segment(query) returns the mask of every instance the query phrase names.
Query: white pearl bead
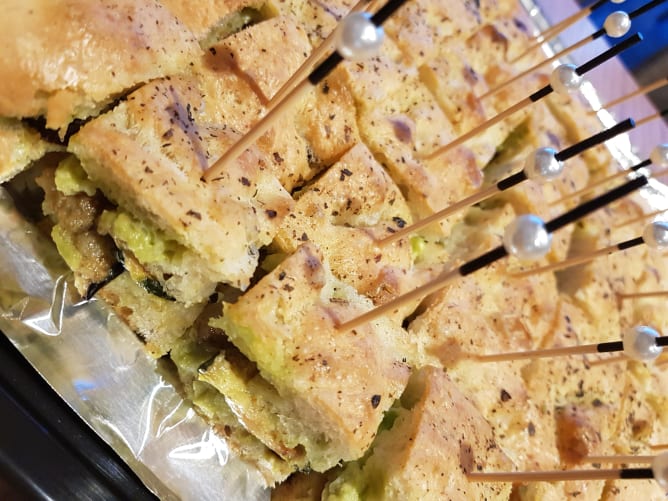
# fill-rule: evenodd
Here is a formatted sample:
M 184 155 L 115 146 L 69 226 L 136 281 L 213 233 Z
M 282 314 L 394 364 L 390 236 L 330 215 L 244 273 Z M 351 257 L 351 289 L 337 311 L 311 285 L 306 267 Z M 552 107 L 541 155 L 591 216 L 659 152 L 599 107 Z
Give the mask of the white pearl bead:
M 382 27 L 375 26 L 369 13 L 361 13 L 359 12 L 348 15 L 341 21 L 336 34 L 336 50 L 343 57 L 348 60 L 355 61 L 359 61 L 371 58 L 377 54 L 384 38 L 384 32 Z
M 651 327 L 640 325 L 628 329 L 623 333 L 622 340 L 625 355 L 632 359 L 640 361 L 651 361 L 657 358 L 662 352 L 662 347 L 656 345 L 656 340 L 659 336 L 659 333 Z
M 554 158 L 557 152 L 552 148 L 548 147 L 543 147 L 537 149 L 527 157 L 524 168 L 524 171 L 528 178 L 534 180 L 552 180 L 559 176 L 563 170 L 563 163 Z
M 576 67 L 571 64 L 563 64 L 554 69 L 550 76 L 550 84 L 555 92 L 563 95 L 567 95 L 578 90 L 584 81 L 583 77 L 576 73 Z
M 530 214 L 518 216 L 505 230 L 503 240 L 504 247 L 509 254 L 524 260 L 534 260 L 543 257 L 550 249 L 552 237 L 546 230 L 544 222 L 537 216 Z
M 625 0 L 610 0 L 613 2 L 611 3 L 619 4 L 624 3 Z
M 645 244 L 652 248 L 659 249 L 664 249 L 668 248 L 668 223 L 663 221 L 656 221 L 646 226 L 642 236 Z
M 668 167 L 668 143 L 664 143 L 656 146 L 652 151 L 650 155 L 650 159 L 653 164 L 660 167 Z
M 655 479 L 663 489 L 668 489 L 668 452 L 664 452 L 655 456 L 652 462 L 652 471 Z
M 631 27 L 631 20 L 628 14 L 623 11 L 617 11 L 610 14 L 605 20 L 603 27 L 607 35 L 613 38 L 619 38 L 627 34 Z

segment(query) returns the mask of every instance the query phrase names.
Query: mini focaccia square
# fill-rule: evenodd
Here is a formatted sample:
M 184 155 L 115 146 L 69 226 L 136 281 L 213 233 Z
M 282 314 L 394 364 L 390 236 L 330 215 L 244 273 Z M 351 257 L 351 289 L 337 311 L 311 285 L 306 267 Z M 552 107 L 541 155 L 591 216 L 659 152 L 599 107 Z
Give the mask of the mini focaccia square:
M 405 3 L 387 22 L 385 28 L 388 36 L 396 42 L 404 54 L 407 61 L 418 66 L 424 62 L 433 58 L 438 51 L 440 46 L 447 42 L 449 38 L 460 38 L 465 39 L 472 35 L 480 26 L 481 18 L 478 11 L 471 1 L 460 0 L 445 2 L 436 0 L 424 1 L 413 0 Z
M 359 112 L 360 135 L 374 155 L 383 165 L 400 187 L 413 211 L 414 216 L 425 217 L 463 198 L 479 188 L 482 181 L 482 175 L 473 153 L 465 147 L 458 147 L 431 158 L 425 157 L 457 137 L 451 124 L 426 86 L 420 82 L 416 74 L 401 75 L 401 84 L 398 76 L 389 84 L 381 83 L 382 90 L 371 88 L 377 62 L 373 61 L 363 69 L 347 67 L 345 77 L 349 79 L 359 76 L 361 80 L 367 80 L 368 86 L 348 81 L 358 103 L 371 99 L 372 92 L 382 94 L 380 104 L 365 108 Z M 461 211 L 441 221 L 442 233 L 446 234 L 462 216 Z M 441 232 L 435 225 L 430 231 Z
M 60 147 L 42 140 L 39 134 L 17 120 L 0 118 L 0 183 L 7 181 L 26 169 L 33 163 L 50 151 L 58 151 Z
M 227 94 L 227 82 L 218 83 L 217 74 L 212 78 L 207 78 L 208 70 L 227 65 L 234 78 L 254 93 L 252 101 L 264 106 L 299 68 L 311 50 L 310 46 L 303 29 L 293 18 L 284 16 L 264 21 L 227 38 L 210 49 L 211 54 L 206 57 L 203 71 L 208 87 L 217 91 L 210 93 L 213 108 L 217 108 L 216 99 Z M 309 93 L 300 102 L 276 116 L 271 127 L 255 144 L 261 150 L 267 152 L 268 166 L 286 189 L 291 190 L 316 174 L 331 147 L 335 151 L 355 137 L 354 112 L 344 102 L 338 107 L 328 106 L 330 113 L 342 115 L 333 122 L 335 133 L 343 132 L 343 138 L 328 137 L 324 138 L 316 137 L 314 133 L 320 130 L 319 113 L 312 113 L 313 103 L 322 104 L 325 100 L 316 98 L 315 93 Z M 245 133 L 266 110 L 262 109 L 257 117 L 253 106 L 253 114 L 241 115 L 235 131 Z M 235 101 L 230 101 L 230 108 L 244 112 L 246 102 L 240 95 Z M 280 46 L 282 51 L 274 50 Z
M 407 205 L 399 189 L 363 144 L 358 144 L 350 150 L 335 164 L 314 182 L 299 192 L 294 211 L 286 218 L 275 240 L 275 244 L 283 253 L 292 253 L 306 240 L 315 243 L 327 258 L 334 275 L 364 294 L 371 294 L 382 285 L 388 290 L 394 290 L 394 295 L 402 289 L 398 283 L 391 283 L 387 276 L 383 277 L 383 270 L 391 268 L 401 275 L 412 268 L 411 245 L 406 237 L 393 244 L 380 246 L 379 240 L 411 222 L 411 216 Z
M 306 243 L 233 304 L 225 304 L 222 317 L 211 320 L 210 325 L 222 329 L 230 340 L 256 367 L 262 377 L 292 409 L 290 415 L 277 416 L 283 428 L 283 440 L 301 439 L 293 447 L 299 446 L 311 470 L 323 471 L 341 462 L 360 458 L 372 442 L 385 412 L 402 392 L 409 375 L 409 363 L 417 357 L 405 331 L 388 320 L 381 318 L 349 331 L 337 331 L 337 323 L 367 311 L 372 303 L 355 292 L 353 288 L 335 279 L 315 246 Z M 265 435 L 267 431 L 259 430 L 257 435 Z
M 311 50 L 307 37 L 303 29 L 292 19 L 288 17 L 278 17 L 250 27 L 226 39 L 219 46 L 228 50 L 231 58 L 239 69 L 245 76 L 253 81 L 263 99 L 268 100 L 272 97 L 300 66 L 309 54 Z
M 281 15 L 292 17 L 297 20 L 307 33 L 309 41 L 313 47 L 317 47 L 323 42 L 326 37 L 330 35 L 337 26 L 338 22 L 347 14 L 356 2 L 353 0 L 333 0 L 325 2 L 314 2 L 299 0 L 278 0 L 271 5 L 278 10 Z M 367 9 L 372 10 L 372 2 L 368 2 Z
M 183 391 L 194 407 L 225 440 L 230 449 L 243 460 L 257 467 L 266 485 L 270 486 L 282 481 L 294 471 L 294 465 L 287 462 L 266 446 L 256 437 L 247 431 L 239 420 L 237 410 L 230 407 L 225 396 L 214 387 L 201 379 L 201 375 L 220 351 L 230 345 L 227 341 L 209 336 L 209 328 L 206 323 L 209 313 L 208 309 L 183 336 L 172 344 L 169 356 L 177 371 Z M 210 304 L 209 309 L 213 309 L 216 305 Z
M 151 79 L 181 72 L 197 57 L 200 49 L 194 36 L 170 12 L 155 0 L 105 0 L 93 2 L 86 0 L 11 0 L 3 4 L 4 14 L 0 20 L 0 78 L 4 84 L 0 88 L 0 115 L 19 118 L 45 115 L 47 127 L 55 129 L 63 129 L 75 118 L 84 118 L 96 114 L 120 94 Z
M 190 3 L 179 0 L 158 0 L 176 15 L 179 20 L 197 37 L 201 46 L 207 48 L 218 41 L 250 24 L 255 23 L 270 15 L 269 9 L 263 0 L 210 0 L 198 1 L 196 9 Z
M 348 150 L 361 141 L 357 125 L 357 112 L 352 95 L 349 90 L 337 76 L 336 71 L 320 84 L 297 118 L 299 129 L 308 143 L 311 157 L 310 163 L 318 165 L 332 165 Z
M 247 152 L 216 179 L 206 183 L 201 180 L 202 173 L 211 161 L 219 156 L 233 139 L 227 131 L 227 120 L 234 122 L 238 116 L 234 109 L 214 109 L 206 90 L 204 77 L 189 76 L 155 81 L 137 90 L 111 112 L 88 123 L 70 141 L 69 149 L 78 157 L 85 172 L 107 197 L 142 223 L 161 232 L 164 240 L 174 241 L 197 254 L 208 267 L 212 282 L 225 282 L 240 288 L 246 288 L 257 264 L 259 248 L 270 242 L 282 219 L 292 205 L 292 199 L 266 167 L 269 160 L 257 148 Z M 253 94 L 237 89 L 239 93 L 252 98 Z
M 472 404 L 449 379 L 443 370 L 433 367 L 425 367 L 412 376 L 408 386 L 397 405 L 389 411 L 384 430 L 379 433 L 368 456 L 362 461 L 349 464 L 342 474 L 325 489 L 322 499 L 344 501 L 394 499 L 444 500 L 449 499 L 507 500 L 512 486 L 508 483 L 478 483 L 467 480 L 466 473 L 480 469 L 485 471 L 506 470 L 512 469 L 512 463 L 497 446 L 492 429 Z

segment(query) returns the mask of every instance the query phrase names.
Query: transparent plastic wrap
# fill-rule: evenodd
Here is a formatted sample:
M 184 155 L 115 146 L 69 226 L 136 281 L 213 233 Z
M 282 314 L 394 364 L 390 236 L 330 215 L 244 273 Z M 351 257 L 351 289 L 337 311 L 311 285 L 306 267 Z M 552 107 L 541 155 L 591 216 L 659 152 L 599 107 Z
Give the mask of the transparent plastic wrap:
M 147 354 L 140 340 L 100 301 L 76 302 L 70 292 L 69 273 L 50 240 L 22 218 L 7 192 L 0 188 L 0 328 L 41 375 L 83 420 L 127 462 L 149 489 L 162 499 L 230 499 L 258 500 L 269 498 L 259 474 L 231 454 L 226 444 L 181 398 L 176 390 L 157 369 L 157 362 Z M 668 188 L 653 180 L 640 195 L 651 208 L 668 209 Z M 622 136 L 608 143 L 613 155 L 624 168 L 637 162 L 628 139 Z M 533 2 L 522 0 L 537 32 L 547 26 L 540 12 Z M 592 85 L 585 85 L 582 93 L 595 110 L 601 105 Z M 604 126 L 612 126 L 616 121 L 603 109 L 598 114 Z
M 148 355 L 141 342 L 101 301 L 75 302 L 70 292 L 69 273 L 51 242 L 19 214 L 7 192 L 0 187 L 0 328 L 41 375 L 84 421 L 126 461 L 148 488 L 162 499 L 237 499 L 260 500 L 268 497 L 258 473 L 231 455 L 226 444 L 181 398 L 174 387 L 156 369 L 157 362 Z

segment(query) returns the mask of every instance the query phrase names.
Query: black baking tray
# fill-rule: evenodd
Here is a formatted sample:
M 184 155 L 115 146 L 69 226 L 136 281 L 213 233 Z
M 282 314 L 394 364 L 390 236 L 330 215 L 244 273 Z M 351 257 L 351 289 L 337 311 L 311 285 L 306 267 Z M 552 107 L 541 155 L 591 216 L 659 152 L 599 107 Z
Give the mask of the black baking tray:
M 128 466 L 74 412 L 41 377 L 0 331 L 0 499 L 109 500 L 153 500 L 157 499 L 141 482 Z

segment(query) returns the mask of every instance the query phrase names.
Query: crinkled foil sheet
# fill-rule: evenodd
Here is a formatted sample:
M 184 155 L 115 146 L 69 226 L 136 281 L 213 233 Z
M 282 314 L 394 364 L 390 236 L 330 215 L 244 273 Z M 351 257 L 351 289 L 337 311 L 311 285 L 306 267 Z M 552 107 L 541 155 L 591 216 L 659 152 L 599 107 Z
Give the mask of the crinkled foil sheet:
M 7 192 L 0 188 L 0 328 L 42 376 L 88 425 L 126 461 L 151 491 L 162 499 L 203 500 L 207 499 L 248 500 L 268 499 L 268 492 L 262 486 L 259 474 L 231 454 L 224 440 L 219 437 L 183 402 L 173 386 L 156 369 L 156 361 L 146 354 L 140 340 L 101 302 L 73 303 L 68 271 L 51 242 L 20 216 Z M 638 162 L 627 137 L 621 137 L 607 143 L 622 168 Z M 653 181 L 640 195 L 655 209 L 668 209 L 668 187 Z M 537 30 L 545 29 L 546 21 L 532 0 L 522 0 Z M 594 110 L 600 108 L 600 102 L 592 85 L 582 90 Z M 613 126 L 616 120 L 603 109 L 598 115 L 605 127 Z
M 269 498 L 262 486 L 259 474 L 231 455 L 225 442 L 211 430 L 201 418 L 184 403 L 174 388 L 156 371 L 156 362 L 145 351 L 140 340 L 100 301 L 74 302 L 68 272 L 50 240 L 23 219 L 13 206 L 12 200 L 4 189 L 0 189 L 0 328 L 42 376 L 88 425 L 126 461 L 151 491 L 163 499 L 185 500 L 226 499 L 260 500 Z

